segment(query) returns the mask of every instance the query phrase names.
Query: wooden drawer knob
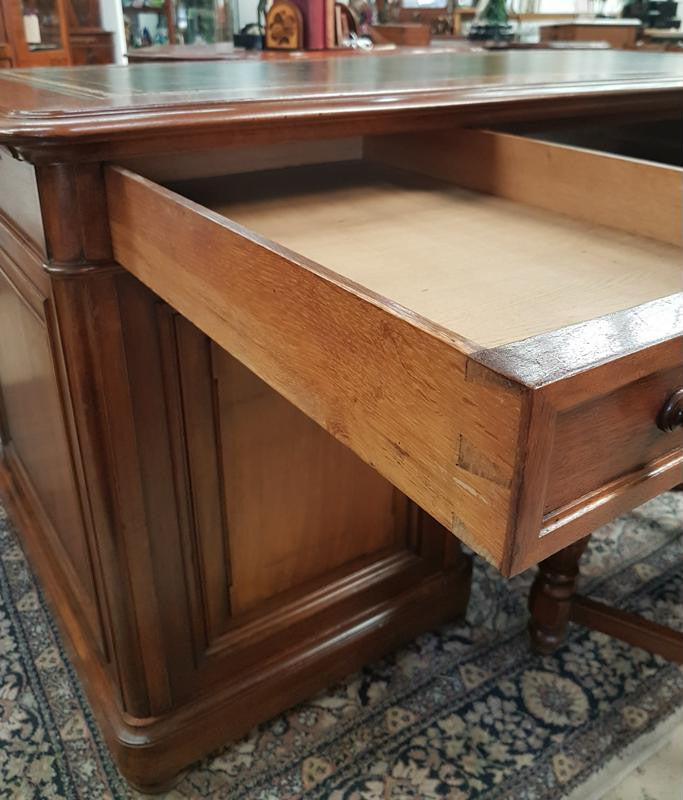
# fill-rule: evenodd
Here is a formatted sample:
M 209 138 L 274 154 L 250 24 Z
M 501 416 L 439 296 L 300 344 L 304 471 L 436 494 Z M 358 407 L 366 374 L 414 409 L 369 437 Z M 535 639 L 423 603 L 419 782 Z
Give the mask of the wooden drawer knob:
M 678 426 L 683 426 L 683 387 L 676 390 L 667 400 L 658 415 L 657 420 L 657 424 L 660 429 L 667 432 L 673 431 Z

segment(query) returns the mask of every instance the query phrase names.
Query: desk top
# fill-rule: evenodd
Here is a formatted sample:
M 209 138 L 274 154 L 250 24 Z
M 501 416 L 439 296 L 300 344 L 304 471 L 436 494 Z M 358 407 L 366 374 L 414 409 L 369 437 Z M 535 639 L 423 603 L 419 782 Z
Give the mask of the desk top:
M 4 70 L 0 74 L 0 142 L 25 151 L 53 158 L 58 148 L 89 145 L 89 158 L 214 146 L 216 136 L 226 145 L 240 136 L 252 142 L 258 133 L 274 140 L 315 132 L 334 126 L 334 136 L 468 124 L 486 125 L 528 119 L 573 118 L 620 113 L 677 112 L 683 99 L 683 61 L 675 55 L 613 51 L 587 52 L 521 51 L 461 53 L 426 49 L 364 58 L 327 58 L 299 60 L 182 63 Z

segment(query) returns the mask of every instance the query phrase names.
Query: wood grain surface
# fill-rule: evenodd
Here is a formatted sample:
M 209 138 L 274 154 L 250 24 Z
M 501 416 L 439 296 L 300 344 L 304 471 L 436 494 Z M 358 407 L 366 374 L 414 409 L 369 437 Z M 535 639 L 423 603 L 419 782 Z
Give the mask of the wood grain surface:
M 32 160 L 52 160 L 67 156 L 69 145 L 79 144 L 79 159 L 102 159 L 146 152 L 175 152 L 296 138 L 305 139 L 431 128 L 538 120 L 547 124 L 554 120 L 625 114 L 646 117 L 676 114 L 683 99 L 683 62 L 674 54 L 524 51 L 458 53 L 440 51 L 433 53 L 426 48 L 422 53 L 400 53 L 363 58 L 331 58 L 261 62 L 141 64 L 125 69 L 115 66 L 89 67 L 73 71 L 59 69 L 3 71 L 0 75 L 0 142 L 8 142 Z
M 668 244 L 572 219 L 569 211 L 564 216 L 495 197 L 497 186 L 490 186 L 490 193 L 473 192 L 394 169 L 381 169 L 365 163 L 340 163 L 188 183 L 177 187 L 180 192 L 250 230 L 332 270 L 347 279 L 483 347 L 494 347 L 635 306 L 675 292 L 680 287 L 680 249 Z M 680 208 L 681 173 L 672 169 L 679 190 L 664 192 L 663 207 Z M 635 206 L 640 184 L 620 187 L 623 200 Z M 612 220 L 620 219 L 621 208 L 612 206 Z
M 35 168 L 12 157 L 11 153 L 0 147 L 0 214 L 4 215 L 23 235 L 29 239 L 41 254 L 45 254 L 45 237 L 39 199 Z
M 123 169 L 107 169 L 109 215 L 116 259 L 211 338 L 346 445 L 454 533 L 500 564 L 513 500 L 518 434 L 522 415 L 523 391 L 511 381 L 502 380 L 466 357 L 470 343 L 331 271 L 261 238 L 205 208 Z M 151 229 L 140 221 L 152 218 L 157 222 Z
M 414 136 L 368 137 L 364 149 L 366 157 L 450 181 L 462 187 L 561 213 L 593 225 L 601 225 L 680 246 L 683 234 L 681 192 L 683 170 L 672 166 L 503 133 L 474 130 L 425 133 L 417 147 Z M 643 197 L 656 198 L 658 202 L 643 202 Z
M 368 257 L 359 252 L 360 283 L 138 174 L 138 168 L 164 180 L 361 155 L 360 136 L 419 132 L 470 126 L 581 124 L 589 118 L 614 121 L 673 119 L 683 99 L 683 60 L 637 53 L 457 53 L 253 62 L 17 71 L 0 78 L 0 137 L 17 163 L 3 172 L 0 223 L 0 435 L 4 444 L 0 486 L 72 644 L 88 694 L 123 773 L 138 787 L 160 790 L 181 767 L 405 640 L 464 611 L 471 569 L 457 542 L 462 538 L 508 576 L 564 548 L 606 520 L 683 480 L 680 436 L 657 429 L 658 407 L 681 382 L 680 302 L 665 293 L 672 214 L 671 173 L 595 160 L 538 144 L 536 151 L 585 185 L 593 173 L 614 190 L 612 217 L 602 216 L 611 192 L 596 190 L 590 200 L 600 228 L 592 228 L 569 184 L 557 195 L 566 205 L 547 209 L 529 144 L 525 169 L 516 173 L 505 163 L 491 188 L 508 198 L 425 180 L 334 185 L 331 224 L 311 205 L 307 229 L 290 218 L 288 227 L 307 240 L 339 234 L 337 254 L 355 269 L 347 228 L 356 225 Z M 432 279 L 433 263 L 446 274 L 468 262 L 474 275 L 485 251 L 492 276 L 503 284 L 509 249 L 510 296 L 518 299 L 520 316 L 536 319 L 532 287 L 557 265 L 562 282 L 582 275 L 575 304 L 597 304 L 619 294 L 615 312 L 511 342 L 506 334 L 489 350 L 412 310 L 364 284 L 375 252 L 404 279 Z M 639 185 L 646 187 L 642 203 L 667 207 L 642 216 L 652 227 L 623 232 Z M 420 221 L 421 247 L 406 258 L 405 209 Z M 423 309 L 463 310 L 452 282 Z M 622 269 L 609 271 L 608 254 L 615 252 Z M 30 418 L 42 414 L 37 443 Z M 372 242 L 370 214 L 383 236 Z M 131 157 L 133 172 L 111 163 Z M 500 294 L 488 316 L 505 309 Z M 650 269 L 636 271 L 634 251 Z

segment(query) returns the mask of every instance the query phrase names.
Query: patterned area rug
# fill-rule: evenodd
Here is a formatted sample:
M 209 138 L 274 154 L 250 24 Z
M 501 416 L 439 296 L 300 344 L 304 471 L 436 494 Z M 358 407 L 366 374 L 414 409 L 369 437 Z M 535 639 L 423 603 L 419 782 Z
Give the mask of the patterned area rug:
M 629 747 L 644 741 L 674 717 L 683 704 L 683 671 L 657 658 L 597 633 L 573 627 L 568 641 L 554 657 L 533 656 L 526 642 L 526 595 L 533 573 L 528 572 L 507 583 L 477 559 L 468 619 L 425 636 L 257 729 L 238 744 L 227 747 L 188 771 L 168 798 L 244 798 L 250 800 L 293 800 L 303 797 L 337 800 L 401 800 L 409 798 L 447 798 L 454 800 L 544 800 L 578 796 L 597 771 Z M 0 507 L 0 797 L 5 798 L 133 798 L 112 763 L 10 523 Z M 597 532 L 583 562 L 583 591 L 682 628 L 683 494 L 665 494 Z

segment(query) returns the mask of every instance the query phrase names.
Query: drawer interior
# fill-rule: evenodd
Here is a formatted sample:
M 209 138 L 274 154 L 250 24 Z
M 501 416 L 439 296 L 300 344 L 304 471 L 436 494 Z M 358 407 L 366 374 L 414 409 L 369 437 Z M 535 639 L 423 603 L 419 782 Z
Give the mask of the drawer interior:
M 449 130 L 422 135 L 394 135 L 316 147 L 286 147 L 264 154 L 235 151 L 182 163 L 183 180 L 160 176 L 158 164 L 146 164 L 147 177 L 122 165 L 105 169 L 108 208 L 115 260 L 261 380 L 349 448 L 430 515 L 509 575 L 554 552 L 559 536 L 575 540 L 628 506 L 680 482 L 680 439 L 656 428 L 657 413 L 678 382 L 683 311 L 680 301 L 681 169 L 511 134 Z
M 548 142 L 561 143 L 603 152 L 679 167 L 683 167 L 683 118 L 676 118 L 634 123 L 605 124 L 587 123 L 580 125 L 541 131 L 528 132 L 533 138 Z
M 680 249 L 670 242 L 636 234 L 497 195 L 494 191 L 478 191 L 458 185 L 457 175 L 446 181 L 424 174 L 424 170 L 404 168 L 366 158 L 190 180 L 171 185 L 174 190 L 266 238 L 459 335 L 477 347 L 493 347 L 631 307 L 678 291 L 680 284 Z

